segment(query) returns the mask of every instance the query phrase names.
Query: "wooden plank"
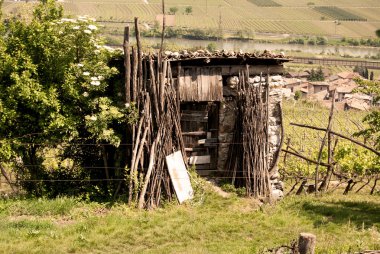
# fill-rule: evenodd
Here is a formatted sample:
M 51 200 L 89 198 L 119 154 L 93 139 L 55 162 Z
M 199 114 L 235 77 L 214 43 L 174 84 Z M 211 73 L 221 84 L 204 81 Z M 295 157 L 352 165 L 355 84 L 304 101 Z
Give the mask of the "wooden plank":
M 199 116 L 189 115 L 181 115 L 181 121 L 198 122 L 203 123 L 207 123 L 208 121 L 208 117 Z
M 204 139 L 198 140 L 198 144 L 208 144 L 217 143 L 218 141 L 218 139 L 216 138 L 212 138 L 210 139 Z
M 197 101 L 199 99 L 198 94 L 198 84 L 197 77 L 196 68 L 194 68 L 190 71 L 192 72 L 191 89 L 190 91 L 192 95 L 192 101 Z
M 221 68 L 217 68 L 216 83 L 217 81 L 217 94 L 216 101 L 222 101 L 223 99 L 223 80 L 221 72 Z
M 183 132 L 182 135 L 185 136 L 203 136 L 207 135 L 207 132 L 203 131 L 194 131 L 190 132 Z
M 201 101 L 202 89 L 202 82 L 201 75 L 202 77 L 201 68 L 197 67 L 199 68 L 196 68 L 197 82 L 197 96 L 198 96 L 197 100 L 200 101 Z
M 207 116 L 208 115 L 208 111 L 206 110 L 181 110 L 181 113 L 186 114 L 198 114 L 203 116 Z
M 185 77 L 184 94 L 182 99 L 181 97 L 181 100 L 186 101 L 191 101 L 192 99 L 192 94 L 190 93 L 191 85 L 191 76 L 190 71 L 187 67 L 185 70 Z
M 178 151 L 166 157 L 166 162 L 171 180 L 178 199 L 180 204 L 185 201 L 193 198 L 193 191 L 190 180 L 183 158 L 182 153 Z
M 184 99 L 185 91 L 185 84 L 184 69 L 182 68 L 180 68 L 179 71 L 180 72 L 178 76 L 178 86 L 180 98 L 182 100 L 183 97 Z
M 213 100 L 210 97 L 210 83 L 209 68 L 203 68 L 201 71 L 201 84 L 202 88 L 201 89 L 200 100 L 203 101 L 209 101 Z
M 184 149 L 186 150 L 184 151 L 189 152 L 202 152 L 207 150 L 207 148 L 203 147 L 191 147 L 193 148 L 188 147 Z
M 210 164 L 211 158 L 211 156 L 209 155 L 206 155 L 202 156 L 193 156 L 189 157 L 189 164 L 191 165 Z
M 215 68 L 210 68 L 209 71 L 209 77 L 210 75 L 209 84 L 209 97 L 210 101 L 215 101 L 216 97 L 216 88 L 217 90 L 216 84 L 217 86 L 216 77 L 216 72 Z

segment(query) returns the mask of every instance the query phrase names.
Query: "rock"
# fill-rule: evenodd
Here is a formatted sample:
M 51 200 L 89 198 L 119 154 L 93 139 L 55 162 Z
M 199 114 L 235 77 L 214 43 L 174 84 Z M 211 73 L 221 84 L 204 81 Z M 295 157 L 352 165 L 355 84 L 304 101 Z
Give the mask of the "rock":
M 239 83 L 239 78 L 236 76 L 230 76 L 232 77 L 228 77 L 227 80 L 227 85 L 231 88 L 235 88 Z
M 282 199 L 284 196 L 283 191 L 276 189 L 277 190 L 273 190 L 272 193 L 272 199 L 277 201 L 278 200 Z
M 282 76 L 278 75 L 273 76 L 269 77 L 271 78 L 271 81 L 277 82 L 282 81 L 283 81 L 283 80 Z
M 279 178 L 280 176 L 278 172 L 274 173 L 274 174 L 270 176 L 270 180 L 274 180 Z

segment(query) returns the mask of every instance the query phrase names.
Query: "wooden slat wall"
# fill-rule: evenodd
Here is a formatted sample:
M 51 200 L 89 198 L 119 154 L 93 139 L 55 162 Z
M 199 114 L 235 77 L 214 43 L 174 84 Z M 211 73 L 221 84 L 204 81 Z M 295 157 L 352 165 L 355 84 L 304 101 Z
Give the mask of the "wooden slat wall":
M 184 67 L 179 74 L 178 81 L 179 79 L 179 92 L 181 101 L 197 101 L 201 102 L 212 101 L 221 101 L 223 98 L 223 93 L 222 74 L 221 76 L 222 69 L 217 67 L 194 67 L 188 68 Z

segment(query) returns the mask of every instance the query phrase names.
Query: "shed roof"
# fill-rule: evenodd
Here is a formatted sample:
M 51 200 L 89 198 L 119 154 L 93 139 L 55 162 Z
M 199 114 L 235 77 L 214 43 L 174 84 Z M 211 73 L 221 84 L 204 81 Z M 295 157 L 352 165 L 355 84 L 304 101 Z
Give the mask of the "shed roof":
M 283 54 L 273 54 L 269 51 L 265 51 L 261 53 L 251 53 L 239 51 L 240 52 L 222 50 L 222 51 L 217 50 L 213 52 L 207 50 L 203 50 L 191 51 L 184 50 L 179 52 L 165 51 L 163 54 L 163 58 L 166 60 L 181 62 L 200 64 L 200 63 L 212 65 L 212 64 L 223 65 L 221 64 L 232 65 L 253 64 L 257 64 L 259 63 L 271 65 L 276 65 L 291 61 L 291 58 L 287 57 Z M 152 57 L 157 60 L 158 54 L 153 54 Z M 145 55 L 146 58 L 149 55 Z

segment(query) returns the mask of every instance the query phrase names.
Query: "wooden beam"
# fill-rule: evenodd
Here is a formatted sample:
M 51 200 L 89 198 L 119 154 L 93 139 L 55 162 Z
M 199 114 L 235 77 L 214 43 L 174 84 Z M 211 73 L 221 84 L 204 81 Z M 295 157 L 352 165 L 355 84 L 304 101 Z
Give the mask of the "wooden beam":
M 348 137 L 336 132 L 332 131 L 329 132 L 334 135 L 350 141 L 369 150 L 373 152 L 377 155 L 380 156 L 380 151 L 377 151 L 377 150 L 366 145 L 358 141 Z M 328 129 L 324 128 L 318 127 L 302 124 L 292 123 L 290 123 L 290 125 L 299 127 L 304 128 L 306 128 L 321 131 L 325 131 Z
M 206 155 L 202 156 L 193 156 L 189 157 L 189 164 L 191 165 L 210 164 L 211 160 L 211 156 L 209 155 Z

